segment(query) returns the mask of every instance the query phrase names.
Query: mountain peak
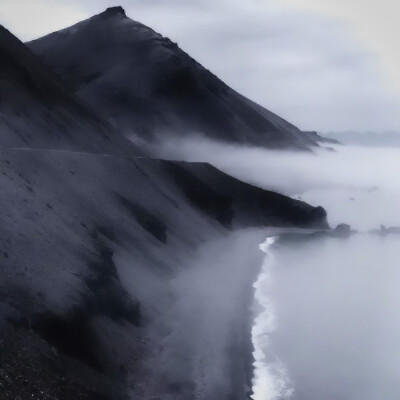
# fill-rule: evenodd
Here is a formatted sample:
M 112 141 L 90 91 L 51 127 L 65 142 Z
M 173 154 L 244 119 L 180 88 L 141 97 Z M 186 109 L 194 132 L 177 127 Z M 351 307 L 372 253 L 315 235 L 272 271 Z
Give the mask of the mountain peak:
M 111 7 L 107 8 L 104 14 L 110 16 L 114 16 L 119 15 L 126 16 L 126 14 L 124 8 L 120 6 L 114 6 L 116 7 Z
M 73 87 L 77 90 L 84 100 L 125 132 L 134 132 L 146 139 L 154 139 L 162 132 L 169 130 L 181 135 L 191 132 L 228 142 L 247 143 L 273 148 L 304 148 L 316 144 L 311 135 L 305 135 L 297 128 L 267 110 L 235 92 L 180 49 L 177 45 L 146 26 L 127 17 L 122 7 L 113 7 L 71 28 L 72 35 L 49 35 L 29 43 L 30 47 Z

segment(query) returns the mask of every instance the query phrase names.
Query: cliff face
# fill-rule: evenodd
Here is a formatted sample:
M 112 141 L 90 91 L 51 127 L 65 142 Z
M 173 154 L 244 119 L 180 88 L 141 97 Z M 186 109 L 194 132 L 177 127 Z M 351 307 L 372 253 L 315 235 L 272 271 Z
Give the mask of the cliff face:
M 67 81 L 77 94 L 91 105 L 128 136 L 137 135 L 145 139 L 152 140 L 159 135 L 163 137 L 173 134 L 178 136 L 196 134 L 219 140 L 278 148 L 304 149 L 316 145 L 315 141 L 292 125 L 237 93 L 183 51 L 174 43 L 142 24 L 127 17 L 121 8 L 113 8 L 80 23 L 27 44 L 42 60 Z
M 246 363 L 241 356 L 247 349 L 248 291 L 261 260 L 261 253 L 254 250 L 265 234 L 249 228 L 272 226 L 327 227 L 325 210 L 245 184 L 207 165 L 148 159 L 136 156 L 136 149 L 88 108 L 37 60 L 35 56 L 3 28 L 0 32 L 0 51 L 5 60 L 0 66 L 0 85 L 5 89 L 0 102 L 3 133 L 0 154 L 0 266 L 0 383 L 2 399 L 115 399 L 178 399 L 243 398 L 246 391 Z M 250 231 L 237 232 L 240 227 Z

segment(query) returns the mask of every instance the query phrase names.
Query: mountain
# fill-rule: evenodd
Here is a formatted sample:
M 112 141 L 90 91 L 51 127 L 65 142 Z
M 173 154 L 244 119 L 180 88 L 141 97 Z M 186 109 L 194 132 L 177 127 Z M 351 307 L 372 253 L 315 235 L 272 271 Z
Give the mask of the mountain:
M 263 256 L 258 247 L 268 234 L 277 234 L 271 227 L 329 229 L 325 210 L 239 181 L 204 163 L 187 163 L 138 157 L 134 145 L 105 123 L 38 60 L 36 56 L 2 27 L 0 33 L 1 140 L 0 157 L 0 266 L 0 386 L 2 399 L 105 400 L 151 399 L 175 400 L 243 399 L 249 391 L 252 361 L 250 304 L 254 282 L 262 264 Z
M 67 150 L 102 152 L 111 152 L 115 151 L 122 154 L 133 147 L 108 124 L 103 121 L 79 98 L 46 66 L 22 43 L 6 29 L 0 25 L 0 131 L 0 147 L 60 149 Z
M 113 7 L 100 14 L 73 26 L 28 43 L 29 47 L 58 74 L 66 80 L 76 93 L 129 137 L 137 135 L 146 140 L 158 136 L 198 134 L 219 140 L 278 148 L 304 148 L 317 144 L 297 128 L 234 91 L 179 48 L 177 44 L 140 23 L 128 18 L 121 7 Z

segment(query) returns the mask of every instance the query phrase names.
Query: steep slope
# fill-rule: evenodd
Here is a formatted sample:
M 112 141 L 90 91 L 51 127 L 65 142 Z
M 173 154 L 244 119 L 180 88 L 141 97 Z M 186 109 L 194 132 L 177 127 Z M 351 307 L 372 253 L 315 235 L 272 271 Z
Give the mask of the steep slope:
M 176 400 L 243 399 L 248 391 L 248 368 L 251 361 L 249 310 L 250 289 L 263 257 L 257 246 L 266 236 L 265 226 L 288 226 L 328 229 L 325 210 L 241 182 L 206 164 L 193 164 L 133 157 L 132 144 L 107 126 L 38 61 L 35 56 L 7 31 L 2 28 L 0 46 L 1 124 L 0 173 L 0 377 L 1 399 L 103 400 L 150 399 Z
M 102 152 L 112 152 L 132 154 L 133 146 L 128 144 L 126 139 L 119 135 L 108 124 L 104 122 L 70 90 L 66 88 L 63 82 L 47 67 L 22 43 L 8 31 L 0 25 L 0 131 L 0 147 L 20 147 Z
M 65 152 L 2 150 L 0 154 L 1 187 L 0 234 L 2 277 L 0 285 L 0 384 L 6 399 L 27 399 L 37 392 L 44 399 L 124 399 L 131 398 L 184 400 L 195 397 L 195 391 L 206 390 L 196 398 L 207 400 L 212 392 L 222 399 L 243 399 L 248 388 L 246 369 L 252 351 L 244 348 L 251 332 L 248 324 L 249 290 L 263 258 L 257 247 L 267 234 L 262 230 L 232 234 L 230 229 L 251 226 L 280 226 L 327 227 L 324 210 L 244 184 L 206 165 Z
M 275 148 L 303 148 L 316 144 L 299 130 L 268 111 L 238 94 L 181 50 L 176 44 L 145 26 L 127 17 L 122 7 L 115 7 L 71 27 L 28 43 L 29 47 L 74 88 L 79 95 L 129 136 L 137 134 L 144 138 L 170 134 L 182 135 L 193 134 L 205 135 L 219 140 L 260 145 Z

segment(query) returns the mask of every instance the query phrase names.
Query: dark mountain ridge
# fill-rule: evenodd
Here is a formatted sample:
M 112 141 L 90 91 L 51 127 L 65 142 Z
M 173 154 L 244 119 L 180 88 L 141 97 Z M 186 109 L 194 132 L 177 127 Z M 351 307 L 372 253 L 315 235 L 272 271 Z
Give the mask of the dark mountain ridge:
M 0 127 L 1 131 L 0 140 L 0 146 L 4 147 L 56 149 L 99 152 L 105 150 L 122 154 L 135 154 L 134 146 L 128 144 L 126 139 L 119 135 L 109 124 L 105 122 L 71 90 L 21 42 L 6 29 L 0 25 Z
M 28 43 L 29 47 L 49 66 L 69 83 L 76 93 L 129 137 L 135 135 L 148 139 L 158 136 L 197 134 L 220 140 L 276 148 L 289 148 L 304 149 L 317 144 L 295 127 L 234 91 L 193 59 L 169 39 L 140 23 L 128 18 L 121 7 L 113 7 L 100 14 L 67 28 Z

